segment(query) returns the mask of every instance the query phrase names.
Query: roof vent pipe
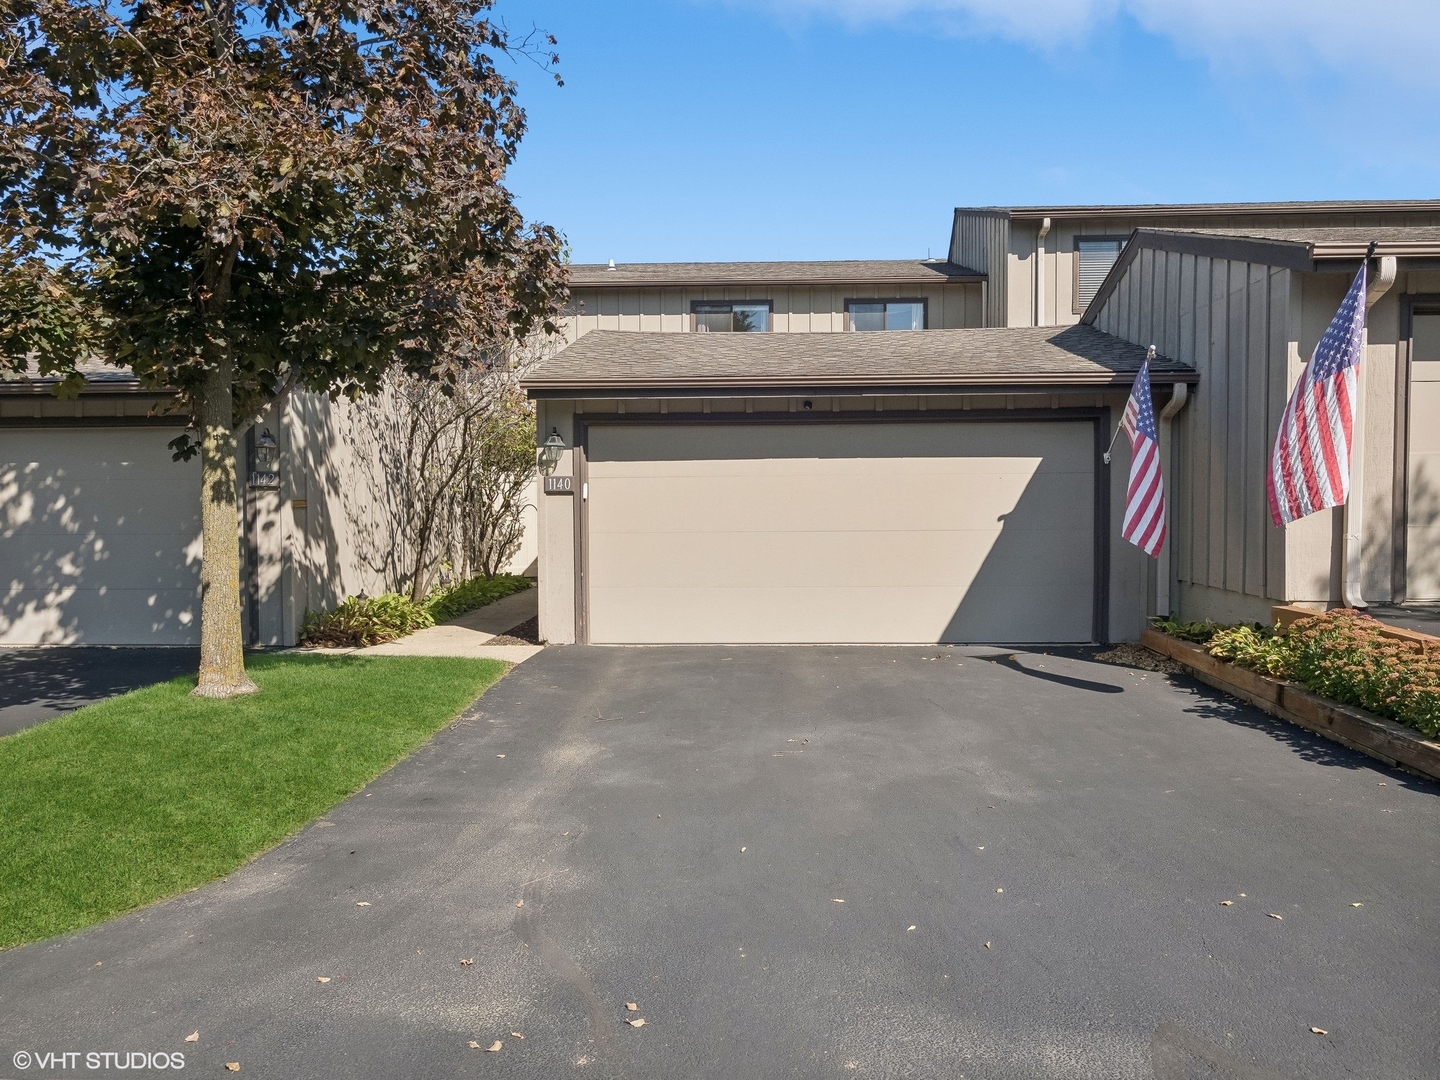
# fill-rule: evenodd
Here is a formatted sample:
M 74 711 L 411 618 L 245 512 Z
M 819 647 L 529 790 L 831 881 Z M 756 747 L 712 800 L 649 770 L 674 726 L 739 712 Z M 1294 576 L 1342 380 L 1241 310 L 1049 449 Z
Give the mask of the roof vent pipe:
M 1368 310 L 1393 287 L 1397 277 L 1397 261 L 1395 256 L 1381 256 L 1378 260 L 1378 271 L 1367 287 L 1366 296 L 1367 313 L 1363 344 L 1362 361 L 1358 374 L 1354 419 L 1352 428 L 1349 497 L 1344 507 L 1345 560 L 1343 578 L 1343 599 L 1347 607 L 1363 609 L 1368 606 L 1363 598 L 1361 561 L 1363 550 L 1364 454 L 1367 372 L 1369 365 L 1363 362 L 1368 353 L 1369 323 Z
M 1045 282 L 1045 240 L 1051 227 L 1051 218 L 1047 216 L 1042 219 L 1037 234 L 1035 280 L 1035 308 L 1034 325 L 1038 327 L 1046 325 L 1044 288 Z
M 613 258 L 608 261 L 607 271 L 612 271 L 616 270 L 616 266 L 615 262 Z

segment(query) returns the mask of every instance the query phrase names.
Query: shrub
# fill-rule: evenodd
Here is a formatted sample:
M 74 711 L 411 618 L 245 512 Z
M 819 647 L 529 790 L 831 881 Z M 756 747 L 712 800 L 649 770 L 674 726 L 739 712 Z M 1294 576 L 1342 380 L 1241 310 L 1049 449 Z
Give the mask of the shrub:
M 388 642 L 435 624 L 435 619 L 426 607 L 398 594 L 387 593 L 374 597 L 359 596 L 348 599 L 332 612 L 307 614 L 300 636 L 300 643 L 305 645 L 340 647 L 361 647 Z
M 1151 618 L 1153 623 L 1157 629 L 1176 638 L 1198 644 L 1204 644 L 1219 631 L 1225 628 L 1211 621 L 1195 622 L 1185 622 L 1172 618 Z
M 1316 692 L 1344 703 L 1359 706 L 1417 729 L 1428 736 L 1440 736 L 1440 657 L 1430 655 L 1419 645 L 1382 635 L 1378 621 L 1352 610 L 1343 609 L 1296 621 L 1287 636 L 1293 651 L 1293 676 Z
M 1294 645 L 1285 635 L 1277 635 L 1273 629 L 1257 623 L 1218 629 L 1204 646 L 1206 652 L 1213 656 L 1274 677 L 1291 678 L 1294 660 Z
M 530 587 L 530 579 L 520 575 L 497 575 L 493 577 L 478 576 L 456 584 L 436 589 L 425 599 L 424 608 L 435 622 L 446 620 Z

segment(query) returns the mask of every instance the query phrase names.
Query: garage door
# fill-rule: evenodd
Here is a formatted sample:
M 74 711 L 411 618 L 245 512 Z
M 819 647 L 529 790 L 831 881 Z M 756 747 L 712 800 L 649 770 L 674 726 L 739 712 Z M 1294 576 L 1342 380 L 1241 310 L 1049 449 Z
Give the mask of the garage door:
M 1093 429 L 1090 421 L 770 424 L 593 425 L 588 440 L 588 620 L 590 640 L 597 643 L 792 643 L 1081 642 L 1091 640 L 1094 574 Z
M 198 463 L 174 463 L 166 444 L 176 432 L 167 428 L 0 429 L 0 644 L 57 643 L 114 644 L 190 644 L 198 641 L 200 536 Z

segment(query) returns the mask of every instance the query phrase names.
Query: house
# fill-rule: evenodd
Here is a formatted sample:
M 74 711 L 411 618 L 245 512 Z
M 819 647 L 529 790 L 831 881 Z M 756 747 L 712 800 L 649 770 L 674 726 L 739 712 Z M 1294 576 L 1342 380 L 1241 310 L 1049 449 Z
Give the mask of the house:
M 167 444 L 183 430 L 183 418 L 163 414 L 170 395 L 145 389 L 125 370 L 94 364 L 77 398 L 56 399 L 49 379 L 0 381 L 0 646 L 36 644 L 193 645 L 199 641 L 200 477 L 198 460 L 175 462 Z M 404 481 L 395 471 L 405 435 L 381 399 L 357 405 L 297 392 L 250 429 L 236 458 L 241 487 L 242 618 L 245 640 L 252 645 L 294 645 L 307 611 L 329 610 L 348 596 L 391 589 L 406 555 Z M 509 568 L 520 573 L 534 561 L 533 526 Z M 274 467 L 260 460 L 261 443 L 273 442 Z
M 947 262 L 691 264 L 574 267 L 571 344 L 524 382 L 537 407 L 537 434 L 560 452 L 539 513 L 541 634 L 553 643 L 944 642 L 1051 643 L 1133 639 L 1154 612 L 1199 618 L 1267 620 L 1273 603 L 1333 604 L 1440 597 L 1440 392 L 1433 369 L 1440 358 L 1440 201 L 956 210 Z M 1269 520 L 1263 486 L 1269 450 L 1289 390 L 1365 256 L 1376 272 L 1353 506 L 1278 529 Z M 1155 561 L 1119 538 L 1127 455 L 1107 466 L 1103 453 L 1148 347 L 1171 506 L 1171 539 Z

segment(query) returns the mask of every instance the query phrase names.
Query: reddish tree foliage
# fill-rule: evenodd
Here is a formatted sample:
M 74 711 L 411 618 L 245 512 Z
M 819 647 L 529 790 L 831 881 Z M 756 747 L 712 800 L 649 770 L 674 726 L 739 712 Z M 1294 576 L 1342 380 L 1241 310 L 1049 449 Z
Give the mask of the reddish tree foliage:
M 201 454 L 204 539 L 201 692 L 219 696 L 251 689 L 240 652 L 235 440 L 258 412 L 295 388 L 353 397 L 375 391 L 392 368 L 448 383 L 464 368 L 489 362 L 508 342 L 553 325 L 566 293 L 557 232 L 523 221 L 502 181 L 526 126 L 513 81 L 498 70 L 495 57 L 520 53 L 552 66 L 551 38 L 515 39 L 489 15 L 493 0 L 0 0 L 0 363 L 60 376 L 62 393 L 79 388 L 74 366 L 87 356 L 130 367 L 146 385 L 171 389 L 191 425 L 174 446 L 179 457 Z

